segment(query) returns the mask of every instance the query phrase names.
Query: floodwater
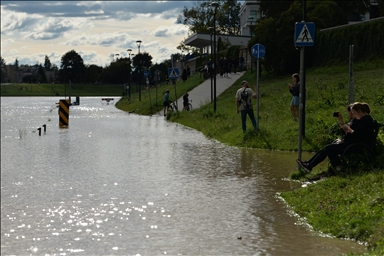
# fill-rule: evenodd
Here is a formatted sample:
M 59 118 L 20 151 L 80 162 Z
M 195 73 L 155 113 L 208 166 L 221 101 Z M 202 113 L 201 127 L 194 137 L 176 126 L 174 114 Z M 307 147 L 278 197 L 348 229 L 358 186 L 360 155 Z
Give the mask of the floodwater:
M 107 104 L 99 98 L 80 98 L 80 106 L 70 106 L 69 128 L 65 129 L 59 128 L 57 97 L 41 97 L 21 98 L 1 97 L 1 255 L 337 255 L 350 252 L 365 252 L 365 247 L 355 242 L 326 237 L 313 231 L 292 214 L 276 193 L 300 186 L 285 179 L 295 167 L 295 153 L 233 148 L 206 138 L 201 133 L 178 124 L 168 122 L 161 116 L 141 116 L 127 113 L 116 109 L 113 103 Z M 46 133 L 42 127 L 41 136 L 37 129 L 46 123 Z

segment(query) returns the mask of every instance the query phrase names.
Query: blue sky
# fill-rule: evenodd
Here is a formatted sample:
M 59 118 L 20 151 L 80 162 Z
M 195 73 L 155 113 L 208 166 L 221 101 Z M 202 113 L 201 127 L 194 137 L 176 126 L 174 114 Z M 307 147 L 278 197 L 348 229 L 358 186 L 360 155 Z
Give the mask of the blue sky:
M 135 41 L 142 40 L 140 52 L 148 52 L 153 58 L 154 63 L 169 59 L 171 54 L 179 52 L 176 48 L 182 40 L 188 36 L 188 28 L 175 22 L 185 5 L 189 8 L 198 3 L 193 1 L 1 1 L 1 55 L 7 64 L 14 64 L 16 57 L 20 64 L 29 64 L 44 63 L 45 54 L 49 57 L 52 63 L 60 66 L 61 57 L 70 50 L 74 50 L 82 56 L 85 64 L 93 64 L 104 66 L 110 63 L 113 55 L 127 56 L 127 49 L 132 49 L 132 53 L 137 53 L 138 49 Z

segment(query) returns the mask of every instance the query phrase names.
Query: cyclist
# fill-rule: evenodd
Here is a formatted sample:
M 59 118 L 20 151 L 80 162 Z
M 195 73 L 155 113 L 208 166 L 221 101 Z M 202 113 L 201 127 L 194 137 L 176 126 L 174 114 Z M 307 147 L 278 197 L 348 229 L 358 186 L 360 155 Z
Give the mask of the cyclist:
M 189 102 L 189 94 L 186 92 L 183 97 L 183 110 L 187 111 L 189 110 L 188 106 Z

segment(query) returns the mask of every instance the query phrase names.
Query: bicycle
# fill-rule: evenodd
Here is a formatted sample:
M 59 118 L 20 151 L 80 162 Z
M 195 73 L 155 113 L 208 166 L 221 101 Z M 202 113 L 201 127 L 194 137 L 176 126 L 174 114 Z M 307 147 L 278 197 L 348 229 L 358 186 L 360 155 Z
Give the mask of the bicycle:
M 192 106 L 192 100 L 189 100 L 189 101 L 188 105 L 187 105 L 185 110 L 188 111 L 192 110 L 193 109 Z
M 178 109 L 175 101 L 170 101 L 169 107 L 168 108 L 168 112 L 169 110 L 172 114 L 174 111 L 178 111 Z

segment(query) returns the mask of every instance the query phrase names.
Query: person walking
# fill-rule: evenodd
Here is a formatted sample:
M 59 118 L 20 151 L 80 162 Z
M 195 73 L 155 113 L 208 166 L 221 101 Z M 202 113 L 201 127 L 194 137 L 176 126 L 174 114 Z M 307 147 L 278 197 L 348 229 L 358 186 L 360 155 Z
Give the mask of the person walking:
M 298 121 L 299 111 L 299 104 L 300 84 L 300 77 L 298 73 L 294 73 L 292 76 L 293 82 L 293 84 L 287 83 L 289 90 L 292 95 L 292 99 L 290 105 L 290 109 L 292 113 L 293 119 L 293 121 Z
M 187 91 L 183 96 L 183 109 L 184 111 L 188 111 L 189 109 L 188 110 L 189 99 L 189 95 Z
M 252 104 L 252 98 L 256 98 L 256 94 L 253 90 L 249 88 L 249 85 L 247 81 L 243 80 L 241 83 L 242 87 L 236 93 L 236 103 L 237 113 L 241 112 L 242 128 L 242 129 L 245 134 L 246 130 L 246 116 L 248 115 L 251 121 L 254 128 L 255 129 L 257 129 L 256 125 L 256 121 L 254 115 Z
M 165 117 L 168 110 L 170 102 L 169 101 L 169 90 L 166 90 L 166 94 L 165 92 L 163 100 L 164 111 L 164 115 Z

